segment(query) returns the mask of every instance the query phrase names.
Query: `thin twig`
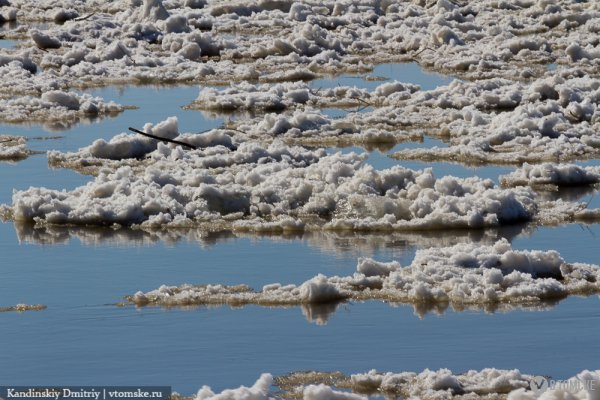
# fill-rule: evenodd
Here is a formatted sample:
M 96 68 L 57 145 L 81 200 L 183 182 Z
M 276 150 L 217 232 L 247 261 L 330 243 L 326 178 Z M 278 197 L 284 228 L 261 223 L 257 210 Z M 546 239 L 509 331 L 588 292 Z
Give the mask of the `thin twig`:
M 190 144 L 175 140 L 161 137 L 150 134 L 131 127 L 127 128 L 134 132 L 154 139 L 162 141 L 176 144 L 196 150 L 198 148 L 195 146 Z
M 435 51 L 434 50 L 428 47 L 426 47 L 424 48 L 413 55 L 413 57 L 417 56 L 418 55 L 424 51 L 427 50 Z
M 322 88 L 323 87 L 319 87 L 316 91 L 314 91 L 311 89 L 309 89 L 309 91 L 312 95 L 317 96 L 318 96 L 320 91 Z
M 592 201 L 595 195 L 596 194 L 592 194 L 592 195 L 587 203 L 585 203 L 585 208 L 586 210 L 589 206 L 589 205 Z
M 355 99 L 361 103 L 368 105 L 366 106 L 372 106 L 370 107 L 374 106 L 373 103 L 367 102 L 367 101 L 360 98 L 357 98 Z
M 246 134 L 248 133 L 241 130 L 234 128 L 226 128 L 224 129 L 229 130 L 237 132 L 242 134 Z
M 74 21 L 83 21 L 88 19 L 97 13 L 94 12 L 84 17 L 79 18 L 75 18 Z

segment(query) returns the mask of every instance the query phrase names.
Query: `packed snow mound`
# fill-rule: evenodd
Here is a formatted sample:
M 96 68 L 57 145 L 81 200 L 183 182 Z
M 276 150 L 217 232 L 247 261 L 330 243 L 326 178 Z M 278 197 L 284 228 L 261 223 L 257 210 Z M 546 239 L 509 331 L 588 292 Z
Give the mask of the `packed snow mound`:
M 217 131 L 194 135 L 178 135 L 177 120 L 172 118 L 155 126 L 145 125 L 146 130 L 157 135 L 203 145 L 196 150 L 185 150 L 180 146 L 137 135 L 119 135 L 109 141 L 100 140 L 74 154 L 51 152 L 49 156 L 51 164 L 89 165 L 97 162 L 104 167 L 93 181 L 72 191 L 64 191 L 36 188 L 14 193 L 12 211 L 14 220 L 54 224 L 107 225 L 113 224 L 155 226 L 211 224 L 235 229 L 260 231 L 303 230 L 310 221 L 317 229 L 348 230 L 411 230 L 494 227 L 533 219 L 538 211 L 533 192 L 527 188 L 500 189 L 490 180 L 475 178 L 461 179 L 449 176 L 436 179 L 430 169 L 416 171 L 397 166 L 379 171 L 364 163 L 365 156 L 352 153 L 327 155 L 323 149 L 311 150 L 287 145 L 276 140 L 266 147 L 252 141 L 234 143 L 231 138 Z
M 27 158 L 31 153 L 27 146 L 27 139 L 24 137 L 14 136 L 0 135 L 0 161 L 15 161 Z
M 516 369 L 504 370 L 493 368 L 486 368 L 479 371 L 471 370 L 459 374 L 447 369 L 432 370 L 426 369 L 421 372 L 378 372 L 374 370 L 365 373 L 346 376 L 338 372 L 332 373 L 309 371 L 292 373 L 285 376 L 273 378 L 270 374 L 262 374 L 253 386 L 249 388 L 242 386 L 236 389 L 229 389 L 215 395 L 209 387 L 205 386 L 198 392 L 196 399 L 243 400 L 241 399 L 262 400 L 285 398 L 301 395 L 304 400 L 366 400 L 370 395 L 400 398 L 415 398 L 428 400 L 475 399 L 497 399 L 520 400 L 551 399 L 591 400 L 596 398 L 600 379 L 600 371 L 585 370 L 570 379 L 557 383 L 544 377 L 525 374 Z M 548 385 L 538 389 L 535 384 L 543 379 Z M 270 387 L 273 383 L 282 391 L 271 392 Z
M 533 186 L 540 185 L 569 186 L 576 186 L 593 185 L 600 182 L 600 167 L 584 167 L 573 164 L 558 164 L 546 163 L 535 165 L 526 163 L 511 174 L 501 176 L 500 179 L 502 186 L 509 187 L 529 185 Z
M 92 96 L 88 94 L 80 94 L 58 90 L 44 92 L 39 98 L 30 96 L 13 98 L 5 100 L 0 98 L 0 120 L 12 123 L 39 121 L 47 122 L 56 121 L 64 122 L 84 117 L 95 117 L 112 114 L 116 114 L 124 111 L 125 107 L 112 101 L 106 102 L 101 98 Z
M 163 286 L 147 293 L 139 292 L 126 298 L 129 302 L 138 306 L 157 305 L 169 307 L 196 304 L 225 304 L 232 305 L 255 304 L 270 306 L 281 306 L 328 303 L 350 299 L 355 300 L 377 299 L 393 302 L 415 304 L 431 304 L 436 303 L 458 305 L 484 305 L 488 304 L 533 305 L 574 295 L 588 295 L 600 293 L 600 267 L 595 265 L 566 263 L 556 251 L 527 251 L 513 250 L 507 240 L 503 239 L 490 246 L 471 244 L 458 244 L 453 247 L 418 250 L 410 266 L 402 268 L 398 262 L 382 263 L 369 259 L 359 259 L 356 273 L 350 276 L 326 277 L 320 274 L 300 285 L 275 283 L 266 285 L 258 292 L 246 286 L 202 285 Z

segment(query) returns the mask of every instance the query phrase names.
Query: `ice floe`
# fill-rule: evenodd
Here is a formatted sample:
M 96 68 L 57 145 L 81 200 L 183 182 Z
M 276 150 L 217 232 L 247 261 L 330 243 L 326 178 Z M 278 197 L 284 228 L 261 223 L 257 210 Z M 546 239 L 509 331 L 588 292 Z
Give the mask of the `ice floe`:
M 338 372 L 321 372 L 313 371 L 297 372 L 282 376 L 275 377 L 267 373 L 262 374 L 253 386 L 249 387 L 242 386 L 236 389 L 228 389 L 216 395 L 207 385 L 201 388 L 195 398 L 200 400 L 217 399 L 239 400 L 243 399 L 262 400 L 287 398 L 291 397 L 306 400 L 366 400 L 372 395 L 389 397 L 414 398 L 430 400 L 463 399 L 497 399 L 520 400 L 549 399 L 593 400 L 597 398 L 600 381 L 600 371 L 585 370 L 570 379 L 562 381 L 555 381 L 547 377 L 525 374 L 517 369 L 507 370 L 492 368 L 486 368 L 479 371 L 471 370 L 459 374 L 447 369 L 432 370 L 426 369 L 421 372 L 378 372 L 374 370 L 365 373 L 348 376 Z M 276 391 L 270 387 L 273 383 L 282 391 Z
M 280 306 L 332 303 L 348 300 L 382 300 L 395 303 L 452 305 L 456 308 L 494 306 L 506 310 L 527 306 L 543 305 L 544 301 L 555 301 L 571 295 L 590 295 L 600 293 L 600 266 L 577 263 L 568 263 L 555 251 L 527 251 L 513 250 L 507 240 L 503 239 L 490 246 L 466 243 L 444 248 L 434 248 L 418 250 L 412 263 L 404 268 L 397 262 L 384 263 L 366 258 L 359 259 L 356 273 L 350 276 L 327 277 L 320 274 L 299 285 L 274 283 L 266 285 L 258 292 L 245 285 L 225 286 L 221 284 L 169 286 L 164 285 L 150 292 L 139 292 L 126 298 L 129 303 L 139 306 L 156 305 L 170 307 L 177 306 L 223 304 L 234 306 L 249 304 Z

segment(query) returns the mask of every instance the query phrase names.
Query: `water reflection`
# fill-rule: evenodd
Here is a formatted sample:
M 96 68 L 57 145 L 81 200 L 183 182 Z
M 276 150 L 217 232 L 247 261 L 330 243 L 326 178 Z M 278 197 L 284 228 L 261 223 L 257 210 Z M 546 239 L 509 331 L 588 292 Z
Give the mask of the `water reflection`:
M 108 245 L 128 246 L 135 247 L 146 246 L 162 242 L 168 245 L 173 245 L 180 242 L 198 243 L 203 249 L 217 244 L 235 239 L 268 239 L 272 242 L 305 242 L 311 247 L 330 253 L 356 254 L 358 256 L 368 256 L 382 249 L 395 249 L 404 250 L 417 247 L 445 247 L 466 242 L 488 244 L 493 243 L 502 238 L 512 241 L 516 236 L 532 231 L 534 226 L 526 224 L 516 224 L 494 229 L 424 231 L 420 232 L 362 232 L 340 231 L 295 232 L 280 234 L 259 234 L 243 232 L 222 231 L 216 232 L 190 228 L 148 231 L 139 229 L 123 228 L 73 226 L 54 225 L 43 226 L 22 222 L 15 222 L 14 226 L 19 242 L 40 245 L 49 245 L 68 244 L 73 238 L 87 246 Z
M 546 201 L 555 201 L 559 200 L 571 202 L 577 202 L 582 200 L 587 197 L 590 197 L 590 201 L 598 192 L 600 188 L 596 185 L 592 186 L 564 187 L 557 188 L 559 190 L 551 191 L 538 191 L 537 193 L 540 199 Z
M 482 313 L 490 315 L 501 313 L 508 313 L 517 311 L 536 312 L 551 311 L 569 296 L 565 296 L 560 298 L 548 299 L 535 302 L 521 304 L 515 303 L 492 303 L 466 304 L 447 302 L 436 302 L 402 303 L 372 300 L 387 305 L 392 308 L 412 307 L 413 315 L 421 320 L 430 317 L 440 317 L 447 313 Z M 228 307 L 233 310 L 241 310 L 247 307 L 256 307 L 288 309 L 300 308 L 302 314 L 308 323 L 323 326 L 327 325 L 334 314 L 342 309 L 348 312 L 352 312 L 352 307 L 359 303 L 365 303 L 365 301 L 352 301 L 345 300 L 323 303 L 309 303 L 297 305 L 257 305 L 252 303 L 235 305 L 217 305 L 213 304 L 207 305 L 190 304 L 173 306 L 159 305 L 133 306 L 127 303 L 117 303 L 118 307 L 134 307 L 138 310 L 143 311 L 147 309 L 158 309 L 187 311 L 194 312 L 211 309 L 215 310 L 221 307 Z M 572 296 L 582 298 L 593 298 L 590 296 Z M 599 299 L 600 296 L 592 296 Z

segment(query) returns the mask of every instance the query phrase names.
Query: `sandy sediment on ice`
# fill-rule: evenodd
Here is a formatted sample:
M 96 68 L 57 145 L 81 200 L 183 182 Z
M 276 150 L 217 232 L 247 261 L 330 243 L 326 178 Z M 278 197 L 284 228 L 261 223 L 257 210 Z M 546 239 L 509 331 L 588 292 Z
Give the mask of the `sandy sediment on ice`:
M 503 239 L 490 246 L 467 244 L 458 244 L 452 247 L 418 250 L 410 266 L 402 268 L 398 262 L 384 263 L 365 258 L 359 260 L 356 273 L 350 276 L 327 277 L 320 274 L 299 285 L 274 283 L 266 285 L 258 292 L 246 286 L 202 285 L 163 286 L 150 292 L 139 292 L 127 297 L 127 301 L 138 306 L 157 305 L 170 307 L 197 304 L 225 304 L 232 305 L 255 304 L 270 306 L 283 306 L 328 303 L 350 300 L 363 300 L 376 299 L 399 303 L 420 304 L 434 303 L 464 305 L 504 304 L 509 306 L 532 305 L 573 295 L 590 295 L 600 293 L 600 267 L 588 264 L 567 264 L 556 251 L 523 251 L 513 250 L 508 242 Z
M 600 381 L 600 371 L 585 370 L 559 385 L 547 386 L 539 390 L 535 385 L 546 378 L 522 373 L 518 369 L 506 370 L 486 368 L 479 371 L 473 369 L 463 373 L 455 373 L 447 369 L 431 370 L 427 369 L 421 372 L 378 372 L 374 370 L 361 374 L 354 374 L 348 377 L 338 372 L 331 373 L 311 371 L 294 373 L 274 378 L 271 374 L 265 373 L 250 387 L 241 386 L 235 389 L 228 389 L 216 394 L 207 386 L 203 386 L 193 398 L 197 400 L 213 400 L 222 399 L 239 400 L 243 399 L 264 400 L 287 398 L 301 398 L 305 400 L 366 400 L 371 395 L 434 400 L 457 399 L 503 399 L 514 400 L 559 399 L 588 400 L 595 399 Z M 283 391 L 275 392 L 271 389 L 273 383 Z
M 147 124 L 145 130 L 160 137 L 175 138 L 198 146 L 199 150 L 188 150 L 139 135 L 119 135 L 109 141 L 100 140 L 74 154 L 50 153 L 50 162 L 89 164 L 97 160 L 107 160 L 112 168 L 103 170 L 89 183 L 72 191 L 61 191 L 42 188 L 33 188 L 13 194 L 13 206 L 2 206 L 3 214 L 13 220 L 53 224 L 106 225 L 116 224 L 127 225 L 186 227 L 206 223 L 240 230 L 259 231 L 303 230 L 313 222 L 318 227 L 334 230 L 414 230 L 493 227 L 534 219 L 538 210 L 532 191 L 526 188 L 500 189 L 490 180 L 475 178 L 460 179 L 448 176 L 436 179 L 430 169 L 415 171 L 398 166 L 379 171 L 364 163 L 364 156 L 353 153 L 327 155 L 324 150 L 312 150 L 284 145 L 280 140 L 264 146 L 254 142 L 238 142 L 219 130 L 197 135 L 179 135 L 176 118 L 172 118 L 155 126 Z M 145 162 L 137 162 L 134 158 L 144 158 Z
M 82 117 L 92 118 L 107 115 L 115 115 L 123 111 L 124 107 L 112 101 L 108 102 L 104 102 L 102 98 L 92 96 L 88 94 L 77 94 L 77 93 L 55 90 L 45 92 L 38 98 L 29 96 L 3 100 L 0 99 L 0 121 L 15 123 L 43 121 L 45 122 L 58 121 L 63 122 L 71 120 L 76 120 Z
M 0 161 L 18 161 L 26 158 L 32 153 L 27 147 L 27 139 L 23 137 L 17 136 L 0 135 Z
M 39 304 L 35 305 L 23 304 L 16 304 L 18 305 L 7 307 L 0 307 L 0 312 L 5 312 L 14 311 L 19 312 L 32 311 L 36 311 L 43 310 L 47 308 L 47 306 Z
M 573 164 L 558 164 L 546 163 L 535 165 L 526 163 L 511 174 L 504 175 L 499 178 L 502 186 L 509 187 L 530 185 L 531 186 L 538 186 L 549 185 L 561 187 L 572 186 L 583 186 L 594 185 L 600 182 L 600 167 L 591 166 L 589 167 L 584 167 Z

